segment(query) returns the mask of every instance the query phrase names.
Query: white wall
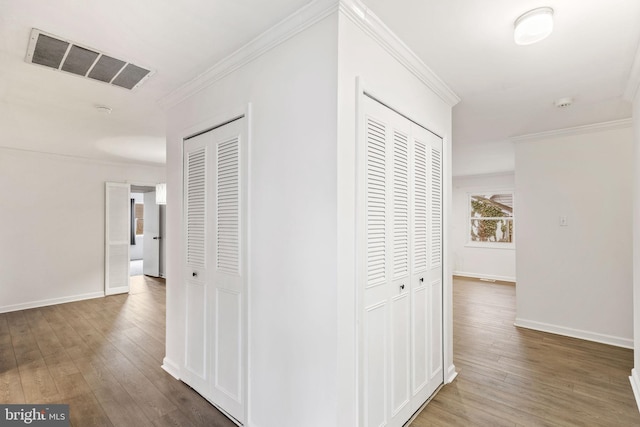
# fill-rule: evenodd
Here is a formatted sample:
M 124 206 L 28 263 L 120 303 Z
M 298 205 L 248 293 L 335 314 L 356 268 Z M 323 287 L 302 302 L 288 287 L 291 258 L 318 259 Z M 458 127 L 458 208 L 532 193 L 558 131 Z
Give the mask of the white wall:
M 633 320 L 634 342 L 634 366 L 630 379 L 637 403 L 640 409 L 640 91 L 636 87 L 635 96 L 633 103 L 633 227 Z
M 174 107 L 168 113 L 167 286 L 167 345 L 166 366 L 182 367 L 184 350 L 184 302 L 182 270 L 181 204 L 182 196 L 182 141 L 185 131 L 217 117 L 229 119 L 228 112 L 251 102 L 249 200 L 250 258 L 249 275 L 249 426 L 335 426 L 337 401 L 336 346 L 337 323 L 336 306 L 337 233 L 336 224 L 336 144 L 337 14 L 332 14 Z
M 453 176 L 459 176 L 480 175 L 496 173 L 509 173 L 513 171 L 515 163 L 514 144 L 510 141 L 485 142 L 475 145 L 458 145 L 454 144 L 453 151 Z
M 469 231 L 468 227 L 469 215 L 469 202 L 468 197 L 469 193 L 474 193 L 490 191 L 513 191 L 515 186 L 515 180 L 513 173 L 493 174 L 458 177 L 453 178 L 453 202 L 452 235 L 454 274 L 471 277 L 510 281 L 516 282 L 516 248 L 488 248 L 469 246 Z M 514 212 L 515 223 L 518 221 L 518 213 Z M 518 237 L 516 236 L 516 247 Z
M 77 299 L 101 296 L 104 292 L 105 181 L 161 182 L 164 178 L 164 168 L 102 162 L 0 148 L 0 192 L 3 198 L 0 214 L 0 312 L 58 303 Z
M 516 196 L 515 201 L 517 246 L 516 260 L 518 276 L 516 324 L 527 327 L 628 347 L 633 346 L 632 274 L 632 128 L 595 126 L 589 129 L 584 128 L 573 134 L 516 143 Z M 568 227 L 559 226 L 559 216 L 567 216 Z

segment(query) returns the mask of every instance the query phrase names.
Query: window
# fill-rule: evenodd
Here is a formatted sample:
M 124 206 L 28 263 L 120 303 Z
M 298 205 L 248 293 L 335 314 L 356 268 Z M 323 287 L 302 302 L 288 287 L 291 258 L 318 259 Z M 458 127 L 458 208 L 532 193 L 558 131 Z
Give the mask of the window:
M 513 247 L 514 239 L 513 192 L 490 192 L 469 194 L 469 244 L 473 246 Z

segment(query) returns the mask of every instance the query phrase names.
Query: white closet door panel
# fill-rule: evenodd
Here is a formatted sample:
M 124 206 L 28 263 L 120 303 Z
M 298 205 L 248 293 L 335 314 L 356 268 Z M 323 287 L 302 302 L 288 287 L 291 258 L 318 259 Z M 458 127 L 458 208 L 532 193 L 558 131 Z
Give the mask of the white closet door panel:
M 428 239 L 427 235 L 429 214 L 428 211 L 428 184 L 427 175 L 429 171 L 427 146 L 425 142 L 416 138 L 414 142 L 413 188 L 413 228 L 412 232 L 413 242 L 413 274 L 418 274 L 427 270 Z
M 430 361 L 429 380 L 432 381 L 442 375 L 443 371 L 443 361 L 442 342 L 443 342 L 441 321 L 442 317 L 442 280 L 436 279 L 430 285 L 430 310 L 431 320 L 430 318 L 431 329 L 430 333 L 431 353 L 429 359 Z
M 234 401 L 241 401 L 242 387 L 242 377 L 241 366 L 238 362 L 242 356 L 241 328 L 242 322 L 242 297 L 240 293 L 218 288 L 216 302 L 216 339 L 214 347 L 221 349 L 214 352 L 214 371 L 215 387 Z M 234 322 L 229 322 L 232 318 Z
M 431 204 L 430 226 L 431 262 L 430 268 L 440 268 L 442 259 L 442 157 L 441 148 L 433 147 L 432 145 L 430 159 L 431 163 L 430 174 L 430 184 L 431 196 L 430 200 Z
M 210 346 L 213 377 L 211 396 L 212 401 L 239 422 L 244 422 L 245 414 L 245 392 L 244 387 L 246 372 L 245 301 L 245 271 L 244 260 L 246 256 L 246 162 L 247 150 L 246 119 L 240 119 L 211 131 L 211 159 L 209 164 L 211 188 L 207 209 L 210 213 L 208 221 L 208 240 L 210 244 L 210 253 L 208 257 L 211 266 L 209 283 L 213 298 L 210 302 L 214 309 L 210 320 L 213 326 L 213 333 Z
M 185 364 L 181 377 L 184 381 L 205 397 L 210 396 L 211 384 L 209 338 L 211 329 L 209 325 L 211 293 L 207 285 L 208 272 L 206 235 L 207 229 L 207 212 L 206 208 L 208 184 L 209 135 L 203 134 L 186 141 L 184 147 L 184 204 L 185 268 L 184 275 L 186 294 Z
M 429 361 L 429 347 L 428 343 L 427 318 L 428 313 L 427 308 L 427 300 L 428 296 L 426 286 L 421 286 L 414 290 L 412 313 L 414 312 L 412 333 L 413 337 L 412 341 L 413 345 L 412 372 L 412 391 L 414 395 L 424 388 L 427 382 L 427 377 Z
M 385 124 L 368 116 L 366 124 L 366 214 L 367 288 L 386 283 L 387 275 L 387 202 L 386 130 Z
M 205 238 L 207 230 L 206 225 L 207 181 L 207 147 L 204 145 L 208 139 L 206 134 L 190 140 L 186 146 L 185 159 L 185 175 L 186 179 L 185 198 L 185 212 L 187 264 L 193 269 L 203 269 L 206 265 L 206 243 Z
M 186 342 L 185 351 L 185 367 L 187 372 L 183 372 L 182 379 L 203 395 L 208 396 L 210 387 L 209 382 L 208 351 L 207 344 L 209 341 L 207 337 L 209 333 L 206 320 L 208 316 L 207 303 L 207 291 L 205 285 L 194 281 L 188 281 L 186 284 L 186 329 L 185 338 Z
M 409 185 L 409 135 L 394 128 L 393 135 L 393 248 L 393 273 L 394 279 L 400 279 L 409 275 L 409 194 L 410 190 Z
M 105 295 L 129 292 L 129 271 L 130 261 L 129 257 L 130 243 L 130 184 L 106 182 L 105 198 Z
M 389 395 L 388 386 L 388 361 L 387 316 L 387 302 L 383 302 L 365 309 L 364 318 L 364 375 L 363 379 L 364 385 L 364 425 L 368 427 L 377 427 L 386 425 L 388 418 Z
M 410 387 L 410 361 L 411 357 L 410 324 L 410 302 L 409 293 L 405 292 L 392 299 L 391 308 L 391 326 L 392 330 L 391 339 L 391 374 L 392 394 L 391 398 L 392 408 L 392 416 L 396 416 L 405 408 L 409 409 L 408 404 L 411 396 Z
M 414 243 L 417 249 L 413 255 L 420 255 L 413 272 L 413 282 L 424 287 L 424 309 L 424 313 L 413 312 L 415 329 L 414 334 L 421 334 L 426 343 L 425 354 L 419 356 L 425 364 L 426 381 L 423 387 L 414 389 L 414 410 L 420 407 L 420 402 L 428 398 L 443 382 L 442 297 L 442 232 L 443 228 L 442 209 L 442 139 L 424 129 L 417 127 L 414 131 L 414 180 L 415 196 L 413 205 L 414 213 Z M 426 222 L 426 236 L 423 231 Z
M 216 170 L 217 174 L 216 203 L 216 267 L 217 271 L 239 276 L 240 272 L 240 220 L 239 141 L 238 137 L 234 137 L 229 140 L 223 141 L 217 144 L 217 161 Z

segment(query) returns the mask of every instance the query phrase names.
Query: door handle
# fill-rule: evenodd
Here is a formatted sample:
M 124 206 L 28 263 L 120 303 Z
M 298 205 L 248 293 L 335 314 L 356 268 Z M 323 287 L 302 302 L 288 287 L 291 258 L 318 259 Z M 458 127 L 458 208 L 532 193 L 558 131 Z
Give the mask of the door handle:
M 400 288 L 402 291 L 405 287 L 405 285 L 403 284 L 402 285 L 401 283 Z
M 162 238 L 160 236 L 157 236 L 153 237 L 153 240 L 159 240 Z
M 196 272 L 192 272 L 192 276 L 195 277 L 199 276 L 198 275 L 198 273 Z

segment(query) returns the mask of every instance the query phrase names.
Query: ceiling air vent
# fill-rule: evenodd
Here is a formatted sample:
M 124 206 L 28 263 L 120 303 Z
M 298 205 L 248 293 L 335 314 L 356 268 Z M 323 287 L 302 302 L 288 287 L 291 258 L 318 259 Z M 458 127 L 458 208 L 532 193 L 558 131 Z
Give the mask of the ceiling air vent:
M 154 72 L 147 68 L 132 64 L 124 60 L 118 59 L 91 48 L 85 47 L 39 30 L 32 29 L 26 57 L 26 62 L 40 65 L 85 77 L 131 90 L 140 86 L 147 78 L 151 76 Z

